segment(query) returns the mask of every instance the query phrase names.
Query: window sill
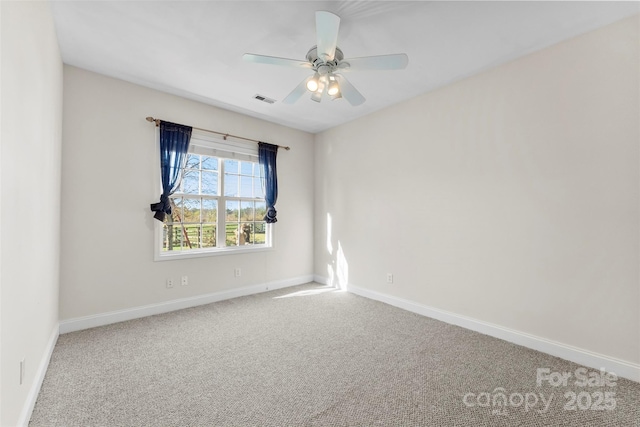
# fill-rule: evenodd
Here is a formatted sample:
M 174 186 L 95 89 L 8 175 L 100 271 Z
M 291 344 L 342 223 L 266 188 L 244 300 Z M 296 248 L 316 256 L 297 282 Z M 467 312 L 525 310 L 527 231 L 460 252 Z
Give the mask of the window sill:
M 259 245 L 257 246 L 243 247 L 230 247 L 202 250 L 180 251 L 156 253 L 154 257 L 154 261 L 169 261 L 216 256 L 241 254 L 272 251 L 274 246 Z

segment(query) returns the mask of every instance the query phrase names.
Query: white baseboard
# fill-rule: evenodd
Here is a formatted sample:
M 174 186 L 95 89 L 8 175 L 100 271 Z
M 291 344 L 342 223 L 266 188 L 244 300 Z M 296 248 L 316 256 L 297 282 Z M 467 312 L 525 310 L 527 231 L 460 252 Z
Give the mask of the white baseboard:
M 371 299 L 383 302 L 396 307 L 494 337 L 555 356 L 594 369 L 604 368 L 607 372 L 612 372 L 621 377 L 640 382 L 640 364 L 636 364 L 568 345 L 515 330 L 435 308 L 375 291 L 369 290 L 355 286 L 349 285 L 346 290 L 355 294 Z M 314 281 L 325 284 L 329 281 L 325 278 L 314 275 Z
M 30 388 L 24 405 L 18 420 L 18 425 L 26 427 L 29 422 L 39 394 L 51 357 L 53 351 L 59 335 L 59 329 L 57 323 L 52 330 L 50 337 L 40 362 L 33 382 Z
M 312 282 L 315 277 L 308 275 L 293 278 L 222 291 L 164 302 L 104 313 L 65 320 L 60 322 L 60 334 L 101 326 L 173 311 L 197 306 L 234 298 L 302 284 Z

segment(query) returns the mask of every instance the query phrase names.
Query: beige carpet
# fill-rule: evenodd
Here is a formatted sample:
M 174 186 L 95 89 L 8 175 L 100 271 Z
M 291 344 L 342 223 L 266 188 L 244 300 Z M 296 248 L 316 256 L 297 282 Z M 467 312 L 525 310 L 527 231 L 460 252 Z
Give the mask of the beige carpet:
M 576 385 L 576 364 L 347 293 L 335 291 L 314 283 L 60 336 L 29 426 L 482 426 L 640 426 L 640 384 L 622 379 L 600 386 Z M 561 372 L 572 373 L 566 385 L 536 384 L 538 369 L 547 368 L 550 379 L 558 379 Z M 506 407 L 499 398 L 501 392 L 507 397 Z

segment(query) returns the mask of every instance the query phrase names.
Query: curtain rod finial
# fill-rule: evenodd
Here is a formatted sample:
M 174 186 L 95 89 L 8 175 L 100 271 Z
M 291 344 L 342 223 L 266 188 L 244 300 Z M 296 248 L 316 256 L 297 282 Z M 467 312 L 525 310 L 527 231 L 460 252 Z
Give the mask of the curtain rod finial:
M 159 126 L 160 122 L 160 120 L 158 119 L 154 119 L 153 117 L 150 116 L 146 117 L 146 119 L 148 122 L 155 122 L 156 126 Z

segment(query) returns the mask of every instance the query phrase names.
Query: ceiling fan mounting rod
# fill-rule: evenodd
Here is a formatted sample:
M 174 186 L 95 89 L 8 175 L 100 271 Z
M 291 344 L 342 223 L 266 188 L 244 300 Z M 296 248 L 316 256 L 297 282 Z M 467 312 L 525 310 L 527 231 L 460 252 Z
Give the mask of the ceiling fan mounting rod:
M 338 68 L 338 64 L 343 60 L 344 56 L 342 51 L 337 47 L 335 48 L 335 52 L 333 60 L 327 61 L 322 58 L 318 57 L 317 50 L 317 46 L 313 46 L 306 55 L 307 60 L 313 65 L 313 70 L 322 75 L 328 74 L 334 71 Z

